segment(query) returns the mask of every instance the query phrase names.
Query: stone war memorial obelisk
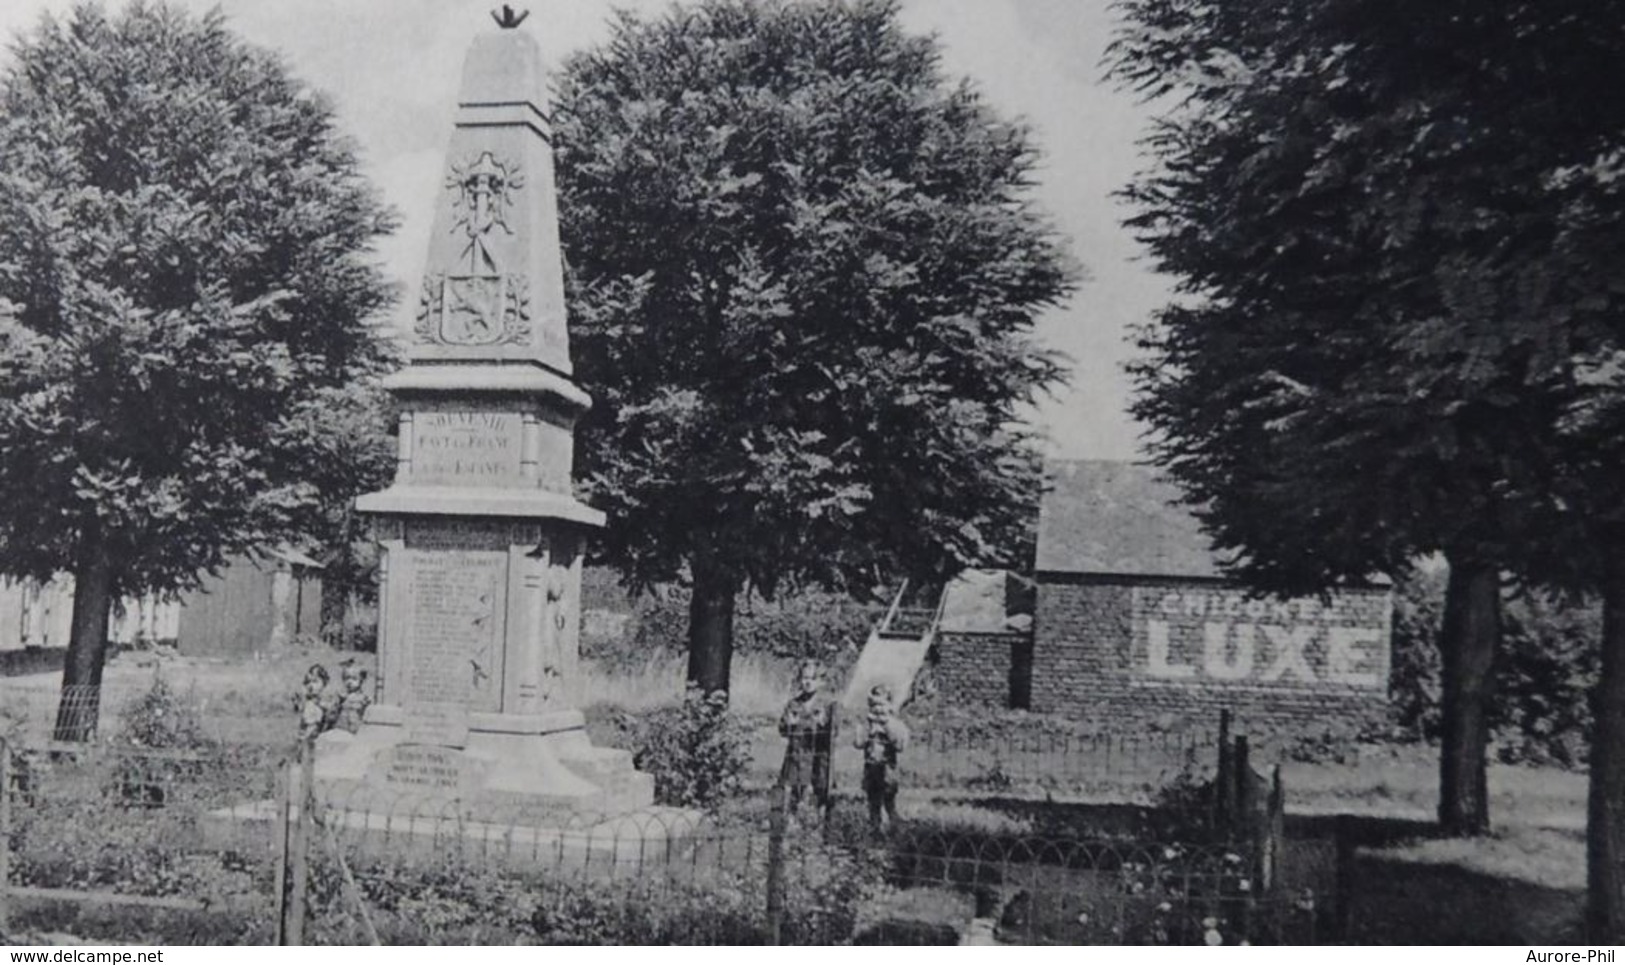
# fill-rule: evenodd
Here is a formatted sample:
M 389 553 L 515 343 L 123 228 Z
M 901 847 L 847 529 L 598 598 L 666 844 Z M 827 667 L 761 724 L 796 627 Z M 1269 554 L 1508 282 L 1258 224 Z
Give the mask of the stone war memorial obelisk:
M 357 509 L 373 517 L 382 551 L 378 650 L 380 691 L 358 733 L 328 732 L 317 743 L 315 776 L 322 797 L 345 808 L 380 810 L 406 798 L 446 801 L 462 821 L 540 826 L 580 814 L 624 814 L 652 804 L 652 778 L 633 769 L 628 751 L 593 747 L 573 699 L 577 672 L 583 542 L 604 517 L 572 496 L 573 426 L 591 399 L 572 381 L 549 123 L 542 109 L 544 74 L 538 44 L 506 7 L 495 29 L 476 38 L 466 58 L 407 364 L 384 383 L 400 409 L 398 469 L 390 488 L 360 498 Z

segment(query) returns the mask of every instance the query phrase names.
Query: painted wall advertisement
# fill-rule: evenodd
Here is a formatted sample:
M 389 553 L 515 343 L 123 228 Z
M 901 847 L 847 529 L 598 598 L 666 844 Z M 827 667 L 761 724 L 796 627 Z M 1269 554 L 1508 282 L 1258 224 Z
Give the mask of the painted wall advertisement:
M 1324 601 L 1313 598 L 1284 601 L 1254 598 L 1239 590 L 1206 587 L 1180 588 L 1138 587 L 1134 590 L 1132 674 L 1157 681 L 1321 689 L 1383 690 L 1387 688 L 1390 662 L 1391 598 L 1385 591 L 1360 591 L 1334 595 Z

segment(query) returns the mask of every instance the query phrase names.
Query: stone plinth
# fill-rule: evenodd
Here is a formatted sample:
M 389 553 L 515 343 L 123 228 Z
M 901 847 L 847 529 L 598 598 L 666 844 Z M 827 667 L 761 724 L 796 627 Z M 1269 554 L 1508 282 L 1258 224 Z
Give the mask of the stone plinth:
M 513 826 L 550 826 L 577 814 L 619 814 L 649 806 L 653 798 L 652 778 L 633 769 L 628 751 L 594 747 L 587 738 L 579 711 L 565 711 L 529 717 L 497 714 L 472 714 L 458 744 L 436 743 L 434 735 L 412 733 L 400 708 L 381 706 L 359 734 L 331 733 L 318 740 L 317 782 L 325 804 L 341 810 L 365 811 L 390 810 L 407 801 L 424 814 L 456 813 L 468 819 Z
M 460 801 L 453 809 L 471 820 L 529 826 L 548 823 L 569 812 L 618 813 L 645 807 L 653 800 L 652 779 L 633 770 L 628 751 L 593 747 L 571 698 L 577 689 L 583 510 L 579 503 L 573 515 L 510 517 L 474 515 L 468 510 L 487 511 L 486 493 L 506 492 L 530 514 L 548 506 L 571 507 L 566 497 L 496 487 L 474 488 L 438 487 L 419 503 L 417 486 L 404 485 L 362 503 L 389 507 L 377 523 L 383 551 L 380 573 L 379 697 L 358 734 L 328 733 L 318 741 L 316 772 L 320 792 L 330 805 L 347 809 L 374 810 L 406 796 L 425 802 Z M 504 419 L 480 420 L 469 431 L 456 419 L 450 438 L 498 438 Z

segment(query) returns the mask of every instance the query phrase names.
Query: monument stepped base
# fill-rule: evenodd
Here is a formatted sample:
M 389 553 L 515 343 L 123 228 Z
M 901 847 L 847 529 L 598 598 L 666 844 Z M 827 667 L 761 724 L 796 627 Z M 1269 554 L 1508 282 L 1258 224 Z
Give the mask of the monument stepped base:
M 695 845 L 704 816 L 692 810 L 653 806 L 653 777 L 633 770 L 630 752 L 591 745 L 578 710 L 531 716 L 470 713 L 460 747 L 416 742 L 400 708 L 375 704 L 359 732 L 330 731 L 315 741 L 314 788 L 324 829 L 346 847 L 396 858 L 431 861 L 456 851 L 513 868 L 554 868 L 565 872 L 658 873 L 664 863 L 678 869 Z M 274 801 L 256 801 L 208 813 L 203 823 L 204 840 L 217 847 L 257 847 L 273 835 L 277 809 Z M 289 782 L 297 784 L 297 770 L 290 767 Z
M 695 850 L 704 844 L 703 816 L 697 811 L 656 806 L 610 817 L 573 814 L 574 823 L 524 826 L 469 820 L 457 813 L 458 802 L 448 800 L 445 813 L 435 814 L 432 808 L 403 808 L 398 811 L 321 810 L 323 829 L 316 832 L 315 845 L 319 850 L 331 842 L 341 845 L 347 854 L 363 853 L 413 863 L 436 864 L 451 854 L 478 857 L 483 866 L 601 876 L 692 876 Z M 208 812 L 200 824 L 205 847 L 251 851 L 263 847 L 276 828 L 276 802 L 263 800 Z M 299 817 L 294 807 L 289 820 Z
M 537 715 L 469 714 L 466 733 L 456 746 L 416 742 L 401 710 L 387 705 L 374 705 L 358 734 L 335 731 L 324 734 L 316 741 L 315 781 L 318 795 L 328 807 L 344 811 L 391 813 L 414 801 L 434 814 L 439 807 L 465 821 L 523 826 L 554 825 L 571 822 L 575 815 L 618 815 L 647 810 L 653 803 L 653 776 L 635 771 L 629 751 L 591 745 L 579 710 Z

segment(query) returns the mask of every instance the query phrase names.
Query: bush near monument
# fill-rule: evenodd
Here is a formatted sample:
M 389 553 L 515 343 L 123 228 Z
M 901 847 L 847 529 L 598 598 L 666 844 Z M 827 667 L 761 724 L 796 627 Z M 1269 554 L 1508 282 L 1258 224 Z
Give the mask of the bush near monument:
M 629 720 L 635 768 L 654 777 L 655 802 L 666 806 L 713 808 L 740 791 L 749 760 L 749 726 L 731 714 L 726 696 L 720 693 L 704 694 L 692 687 L 678 706 L 663 708 Z
M 159 673 L 154 675 L 151 688 L 125 707 L 120 715 L 119 726 L 113 737 L 113 743 L 135 748 L 196 750 L 215 746 L 205 734 L 196 701 L 179 692 Z

